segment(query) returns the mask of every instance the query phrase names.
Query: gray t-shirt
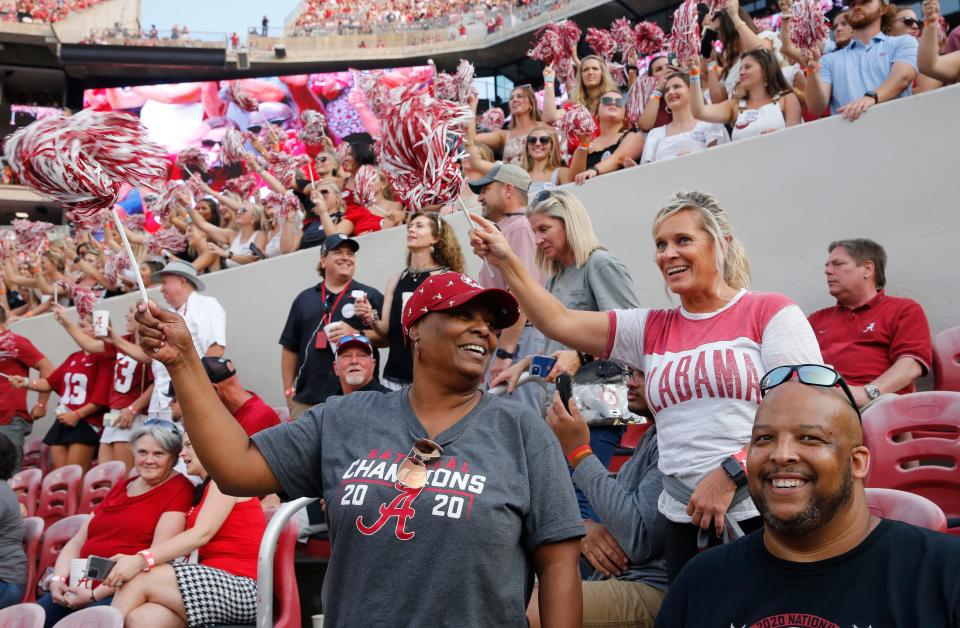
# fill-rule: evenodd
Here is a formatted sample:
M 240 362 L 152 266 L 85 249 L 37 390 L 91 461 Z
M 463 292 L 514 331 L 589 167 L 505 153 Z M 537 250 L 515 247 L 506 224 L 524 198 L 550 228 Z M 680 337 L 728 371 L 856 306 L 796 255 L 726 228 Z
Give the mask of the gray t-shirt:
M 0 581 L 10 584 L 23 584 L 26 579 L 26 557 L 22 548 L 23 525 L 19 502 L 15 494 L 6 482 L 0 482 Z
M 361 392 L 330 398 L 295 421 L 260 432 L 252 438 L 283 488 L 291 497 L 324 496 L 333 553 L 325 576 L 323 596 L 325 626 L 525 626 L 525 601 L 532 585 L 531 552 L 541 544 L 581 537 L 584 532 L 562 451 L 544 421 L 524 406 L 486 394 L 473 411 L 434 439 L 445 449 L 438 463 L 430 467 L 427 486 L 420 491 L 400 488 L 395 482 L 398 467 L 416 440 L 428 435 L 408 404 L 408 388 L 389 393 Z

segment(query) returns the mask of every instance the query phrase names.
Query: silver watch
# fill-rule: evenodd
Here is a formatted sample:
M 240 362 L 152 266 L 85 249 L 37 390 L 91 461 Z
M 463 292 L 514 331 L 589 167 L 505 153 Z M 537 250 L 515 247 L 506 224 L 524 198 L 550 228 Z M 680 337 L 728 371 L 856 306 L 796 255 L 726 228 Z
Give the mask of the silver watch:
M 864 386 L 864 390 L 867 396 L 870 400 L 874 400 L 878 398 L 881 394 L 879 388 L 872 384 L 868 384 Z

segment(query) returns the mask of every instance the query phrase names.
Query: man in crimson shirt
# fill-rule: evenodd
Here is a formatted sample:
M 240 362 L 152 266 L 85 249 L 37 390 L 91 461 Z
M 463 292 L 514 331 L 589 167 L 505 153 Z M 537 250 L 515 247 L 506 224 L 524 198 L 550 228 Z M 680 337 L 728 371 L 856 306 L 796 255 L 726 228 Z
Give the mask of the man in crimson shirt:
M 23 446 L 26 436 L 32 431 L 32 421 L 43 417 L 46 412 L 46 403 L 49 393 L 40 393 L 37 404 L 28 413 L 26 389 L 15 389 L 7 377 L 0 376 L 0 433 L 9 438 L 18 453 L 15 469 L 19 470 Z M 45 378 L 51 375 L 54 369 L 50 361 L 27 339 L 6 329 L 6 310 L 0 307 L 0 375 L 28 377 L 32 368 L 38 371 L 41 378 Z
M 203 357 L 202 362 L 205 370 L 219 397 L 226 408 L 250 436 L 264 429 L 280 424 L 280 419 L 276 412 L 256 394 L 243 388 L 240 384 L 236 375 L 236 371 L 231 361 L 223 357 Z
M 915 380 L 929 371 L 932 355 L 931 333 L 922 306 L 910 299 L 890 296 L 884 292 L 886 257 L 883 247 L 869 239 L 849 239 L 831 243 L 825 269 L 829 292 L 838 301 L 835 306 L 817 311 L 808 318 L 818 340 L 824 363 L 832 365 L 846 380 L 861 408 L 886 393 L 907 393 L 915 391 Z

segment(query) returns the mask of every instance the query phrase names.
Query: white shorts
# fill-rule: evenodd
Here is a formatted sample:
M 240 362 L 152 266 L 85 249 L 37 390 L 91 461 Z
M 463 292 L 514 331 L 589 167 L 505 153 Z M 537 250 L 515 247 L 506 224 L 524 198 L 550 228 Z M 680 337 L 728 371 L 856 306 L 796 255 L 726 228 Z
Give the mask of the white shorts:
M 146 417 L 143 415 L 137 415 L 129 428 L 122 428 L 104 425 L 103 431 L 100 438 L 100 444 L 111 444 L 117 442 L 129 442 L 130 438 L 134 431 L 141 427 Z

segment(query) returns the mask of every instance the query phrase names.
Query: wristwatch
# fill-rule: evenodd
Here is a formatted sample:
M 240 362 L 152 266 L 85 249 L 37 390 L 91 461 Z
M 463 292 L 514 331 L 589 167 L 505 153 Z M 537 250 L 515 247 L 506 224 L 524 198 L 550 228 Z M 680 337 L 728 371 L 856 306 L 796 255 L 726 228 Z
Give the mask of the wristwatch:
M 721 467 L 735 484 L 737 488 L 744 487 L 747 483 L 747 476 L 745 470 L 733 455 L 722 460 Z
M 868 384 L 864 386 L 864 390 L 869 400 L 874 400 L 878 398 L 881 393 L 878 387 L 872 384 Z
M 506 359 L 513 360 L 515 357 L 515 352 L 511 353 L 501 348 L 498 348 L 495 353 L 495 356 L 500 359 Z
M 875 104 L 879 104 L 879 97 L 876 91 L 870 90 L 872 91 L 869 91 L 865 92 L 864 97 L 870 97 L 874 99 L 875 100 Z

